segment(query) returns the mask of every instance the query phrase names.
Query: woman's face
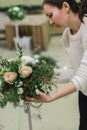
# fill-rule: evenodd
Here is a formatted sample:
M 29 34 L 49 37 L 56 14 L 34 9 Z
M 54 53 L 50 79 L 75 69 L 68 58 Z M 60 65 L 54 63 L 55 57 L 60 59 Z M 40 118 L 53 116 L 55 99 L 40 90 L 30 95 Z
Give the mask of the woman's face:
M 50 24 L 54 24 L 55 26 L 60 28 L 63 29 L 67 27 L 68 27 L 69 19 L 69 12 L 68 14 L 69 10 L 69 7 L 67 3 L 63 4 L 63 5 L 62 9 L 59 9 L 55 6 L 53 6 L 49 4 L 44 4 L 44 11 L 46 15 L 47 16 L 48 16 Z

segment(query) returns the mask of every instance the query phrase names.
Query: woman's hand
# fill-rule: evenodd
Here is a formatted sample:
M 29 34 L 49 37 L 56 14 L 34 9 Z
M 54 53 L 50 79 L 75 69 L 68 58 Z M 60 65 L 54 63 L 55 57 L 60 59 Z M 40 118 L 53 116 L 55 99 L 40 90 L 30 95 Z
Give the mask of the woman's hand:
M 46 103 L 51 102 L 55 100 L 70 94 L 76 92 L 76 88 L 72 82 L 69 82 L 69 83 L 65 85 L 65 86 L 61 88 L 57 91 L 50 95 L 47 95 L 43 93 L 40 91 L 38 97 L 37 98 L 33 98 L 25 97 L 24 99 L 25 101 L 34 102 L 41 102 Z
M 49 95 L 49 96 L 41 92 L 39 92 L 39 94 L 37 98 L 35 98 L 25 97 L 23 100 L 31 102 L 40 102 L 47 103 L 52 101 L 52 95 Z

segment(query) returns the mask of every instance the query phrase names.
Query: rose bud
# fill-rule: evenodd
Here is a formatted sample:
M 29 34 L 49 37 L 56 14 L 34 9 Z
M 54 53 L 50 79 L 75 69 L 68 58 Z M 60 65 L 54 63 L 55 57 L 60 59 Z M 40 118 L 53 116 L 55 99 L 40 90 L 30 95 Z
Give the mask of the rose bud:
M 32 72 L 32 68 L 29 66 L 22 66 L 19 70 L 19 75 L 20 73 L 21 77 L 25 78 L 29 76 Z
M 17 77 L 17 73 L 13 72 L 6 72 L 4 75 L 4 79 L 7 83 L 11 84 L 15 81 Z

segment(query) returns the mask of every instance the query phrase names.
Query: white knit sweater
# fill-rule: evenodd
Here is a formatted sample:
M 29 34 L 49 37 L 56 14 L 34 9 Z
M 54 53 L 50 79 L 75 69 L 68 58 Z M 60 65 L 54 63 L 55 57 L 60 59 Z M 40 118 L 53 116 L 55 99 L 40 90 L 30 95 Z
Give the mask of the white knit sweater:
M 82 23 L 79 30 L 75 35 L 71 35 L 69 28 L 66 28 L 63 34 L 62 39 L 63 45 L 66 51 L 68 60 L 68 65 L 66 69 L 60 69 L 59 71 L 59 75 L 57 81 L 58 82 L 62 82 L 60 83 L 71 81 L 75 85 L 76 89 L 76 90 L 80 90 L 84 95 L 87 95 L 87 17 L 84 17 L 84 23 Z

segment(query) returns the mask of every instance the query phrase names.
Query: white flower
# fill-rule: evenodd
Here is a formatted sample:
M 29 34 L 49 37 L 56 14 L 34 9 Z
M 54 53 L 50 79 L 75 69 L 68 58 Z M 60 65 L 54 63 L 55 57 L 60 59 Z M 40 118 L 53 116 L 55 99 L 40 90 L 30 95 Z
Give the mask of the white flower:
M 35 64 L 39 62 L 39 60 L 35 60 L 34 63 Z
M 9 62 L 14 60 L 14 58 L 11 58 L 7 61 Z
M 45 92 L 43 93 L 47 93 L 48 89 L 48 86 L 47 85 L 43 85 L 41 89 Z
M 21 58 L 23 62 L 24 66 L 25 65 L 28 63 L 32 63 L 34 65 L 35 63 L 35 59 L 29 56 L 22 56 L 22 58 Z
M 19 11 L 21 9 L 18 7 L 14 7 L 13 10 L 15 11 Z
M 38 88 L 36 84 L 35 86 L 36 90 Z
M 54 75 L 59 75 L 60 70 L 56 68 L 54 68 L 53 72 L 54 70 Z
M 34 59 L 37 60 L 39 59 L 40 55 L 34 55 Z
M 57 68 L 60 68 L 61 66 L 60 62 L 56 62 L 55 64 Z
M 23 88 L 19 88 L 18 87 L 17 92 L 19 95 L 23 94 Z
M 23 82 L 21 81 L 20 80 L 19 85 L 23 85 Z
M 11 58 L 7 61 L 10 62 L 15 61 L 19 58 Z
M 4 96 L 1 92 L 0 95 L 0 100 L 4 98 Z
M 40 92 L 39 89 L 36 89 L 35 91 L 38 96 Z

